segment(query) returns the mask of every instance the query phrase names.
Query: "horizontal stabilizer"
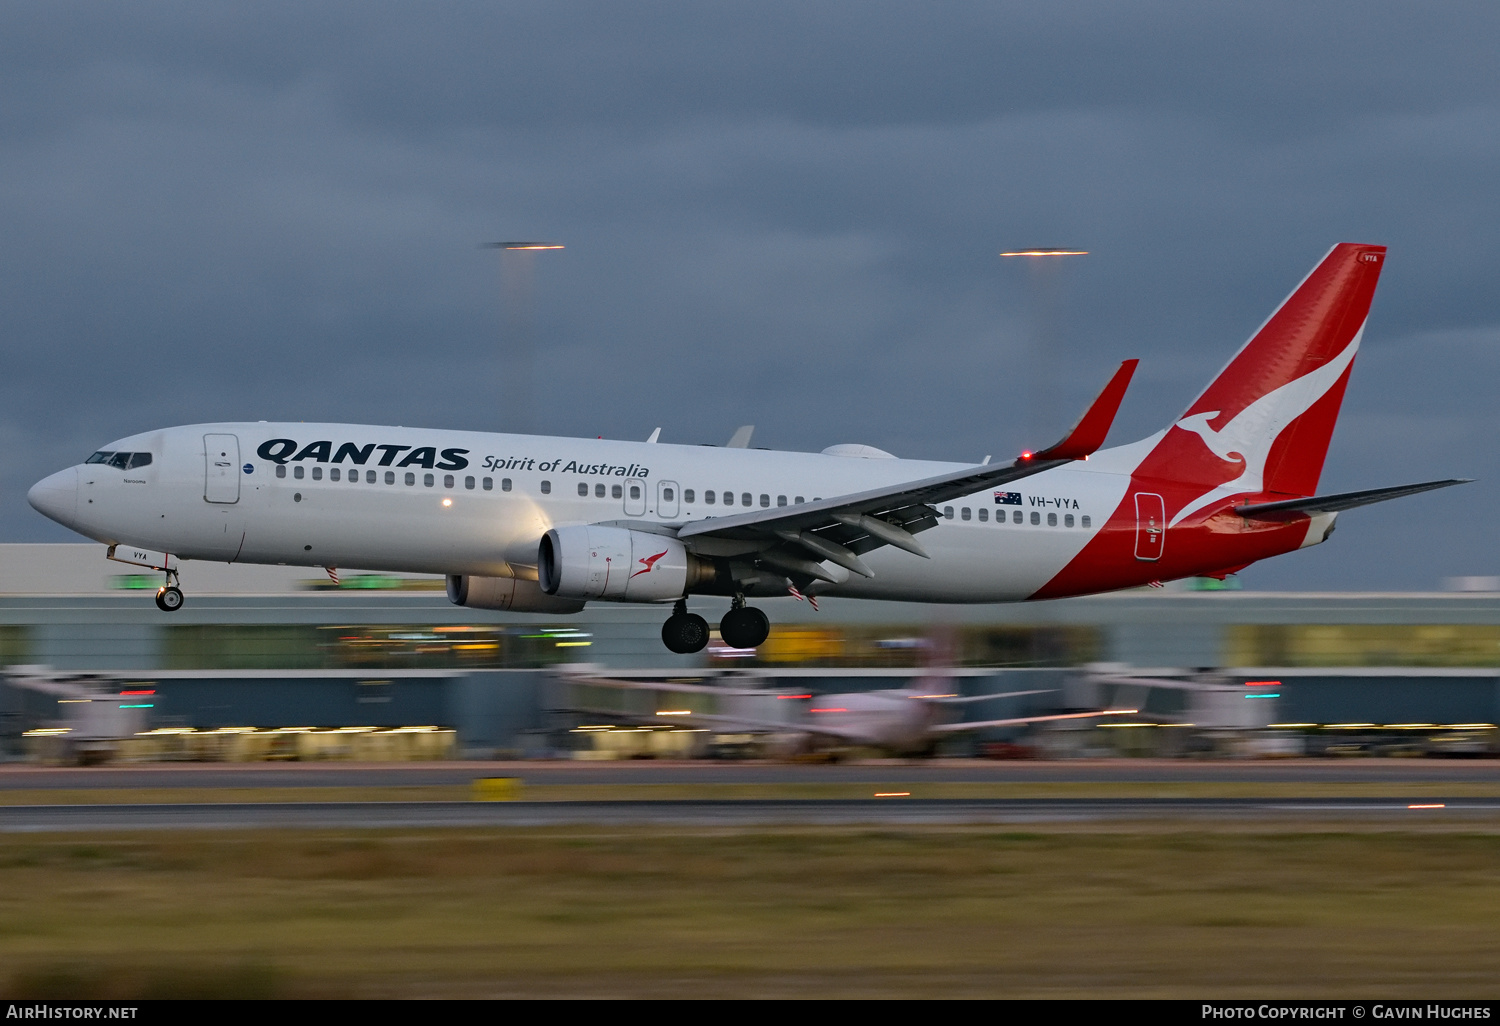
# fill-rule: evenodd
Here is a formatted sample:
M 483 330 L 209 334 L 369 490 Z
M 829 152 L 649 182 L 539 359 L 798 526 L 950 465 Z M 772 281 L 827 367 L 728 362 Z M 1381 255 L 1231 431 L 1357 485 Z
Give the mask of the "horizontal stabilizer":
M 1304 498 L 1236 507 L 1234 511 L 1240 517 L 1269 520 L 1292 519 L 1300 515 L 1336 512 L 1458 484 L 1468 483 L 1473 479 L 1447 479 L 1422 483 Z
M 1041 460 L 1061 459 L 1070 460 L 1086 458 L 1102 446 L 1112 425 L 1139 360 L 1131 359 L 1123 362 L 1105 387 L 1065 438 L 1052 446 L 1034 454 L 1035 458 Z

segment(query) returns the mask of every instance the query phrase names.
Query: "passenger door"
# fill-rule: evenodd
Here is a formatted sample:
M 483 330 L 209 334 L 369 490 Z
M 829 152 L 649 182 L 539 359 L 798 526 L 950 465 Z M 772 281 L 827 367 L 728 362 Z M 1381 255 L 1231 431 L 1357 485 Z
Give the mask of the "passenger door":
M 1164 550 L 1165 528 L 1164 503 L 1161 495 L 1153 493 L 1136 493 L 1135 500 L 1137 521 L 1135 555 L 1138 560 L 1155 561 L 1160 559 Z
M 205 500 L 209 502 L 231 504 L 238 503 L 240 488 L 239 448 L 237 436 L 232 434 L 206 434 L 204 438 L 205 450 Z

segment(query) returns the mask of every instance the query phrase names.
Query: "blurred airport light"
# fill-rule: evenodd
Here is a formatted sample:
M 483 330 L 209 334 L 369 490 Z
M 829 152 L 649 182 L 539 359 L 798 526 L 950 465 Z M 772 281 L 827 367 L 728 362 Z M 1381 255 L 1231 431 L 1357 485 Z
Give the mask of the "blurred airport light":
M 1053 247 L 1037 247 L 1002 251 L 1001 258 L 1025 258 L 1028 269 L 1028 288 L 1033 325 L 1029 349 L 1030 378 L 1027 399 L 1028 444 L 1042 445 L 1061 435 L 1066 426 L 1060 418 L 1059 408 L 1060 398 L 1057 380 L 1059 368 L 1063 363 L 1063 333 L 1061 327 L 1061 280 L 1063 258 L 1088 255 L 1088 251 Z
M 514 432 L 525 433 L 532 430 L 532 394 L 534 386 L 535 344 L 535 257 L 537 252 L 565 249 L 561 243 L 537 241 L 505 241 L 484 244 L 481 248 L 500 250 L 501 289 L 504 323 L 501 352 L 501 375 L 504 386 L 501 425 Z

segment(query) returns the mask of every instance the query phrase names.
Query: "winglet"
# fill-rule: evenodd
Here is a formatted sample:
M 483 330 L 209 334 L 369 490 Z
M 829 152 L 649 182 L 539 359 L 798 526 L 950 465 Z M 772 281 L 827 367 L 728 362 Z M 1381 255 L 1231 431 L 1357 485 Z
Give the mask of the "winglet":
M 736 429 L 730 440 L 726 444 L 726 448 L 748 448 L 754 431 L 754 425 L 742 425 Z
M 1065 438 L 1048 448 L 1030 455 L 1031 460 L 1074 460 L 1084 458 L 1096 451 L 1103 445 L 1139 361 L 1132 358 L 1123 362 L 1105 387 Z

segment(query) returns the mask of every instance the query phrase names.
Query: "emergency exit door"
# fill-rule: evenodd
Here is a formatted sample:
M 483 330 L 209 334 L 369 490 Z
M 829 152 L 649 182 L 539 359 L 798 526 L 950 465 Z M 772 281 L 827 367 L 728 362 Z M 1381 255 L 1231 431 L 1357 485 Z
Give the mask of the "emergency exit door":
M 1137 522 L 1135 555 L 1138 560 L 1155 561 L 1160 559 L 1163 552 L 1166 527 L 1163 496 L 1153 493 L 1135 493 L 1135 499 Z
M 237 436 L 232 434 L 206 434 L 204 438 L 205 448 L 205 501 L 231 504 L 238 502 L 240 486 L 239 449 Z
M 643 516 L 646 511 L 647 502 L 645 481 L 641 479 L 627 479 L 624 483 L 624 511 L 627 516 Z

